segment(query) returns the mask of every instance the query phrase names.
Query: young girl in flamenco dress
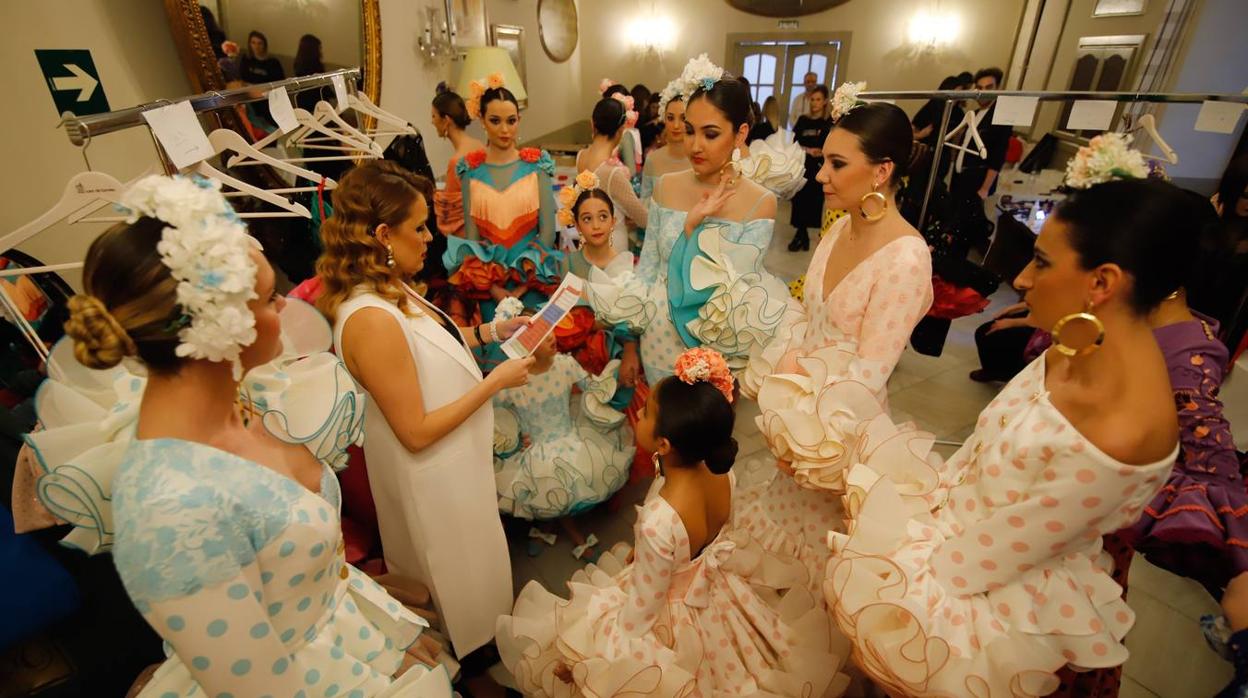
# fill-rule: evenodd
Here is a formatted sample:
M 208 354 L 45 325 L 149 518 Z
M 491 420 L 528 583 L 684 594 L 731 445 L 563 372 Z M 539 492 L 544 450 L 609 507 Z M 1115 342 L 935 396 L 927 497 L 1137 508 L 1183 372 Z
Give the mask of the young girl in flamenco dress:
M 808 594 L 805 569 L 798 560 L 768 554 L 734 524 L 734 479 L 730 472 L 738 446 L 731 435 L 734 421 L 734 381 L 722 355 L 701 347 L 683 353 L 676 362 L 675 375 L 656 384 L 644 409 L 638 432 L 639 445 L 652 452 L 660 474 L 639 512 L 635 530 L 636 549 L 621 544 L 572 577 L 569 601 L 555 596 L 533 581 L 521 591 L 512 615 L 499 618 L 496 636 L 501 657 L 525 696 L 644 695 L 679 696 L 704 695 L 807 696 L 840 695 L 849 679 L 838 672 L 844 653 L 827 641 L 829 619 Z

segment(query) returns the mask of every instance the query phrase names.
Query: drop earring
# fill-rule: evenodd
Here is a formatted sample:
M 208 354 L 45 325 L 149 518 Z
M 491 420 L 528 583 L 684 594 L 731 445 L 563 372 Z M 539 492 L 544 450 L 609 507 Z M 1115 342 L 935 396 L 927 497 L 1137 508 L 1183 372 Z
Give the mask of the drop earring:
M 388 243 L 386 246 L 387 257 L 386 261 L 387 267 L 393 269 L 395 266 L 395 259 L 393 255 L 392 247 Z
M 651 461 L 654 467 L 656 476 L 663 476 L 662 462 L 659 453 L 656 451 L 652 453 Z
M 887 200 L 885 196 L 878 191 L 879 184 L 878 182 L 873 185 L 873 190 L 860 198 L 860 214 L 861 218 L 869 222 L 875 222 L 880 220 L 886 215 L 888 208 Z M 881 207 L 877 213 L 873 214 L 868 214 L 866 210 L 866 205 L 867 201 L 873 199 L 877 200 Z

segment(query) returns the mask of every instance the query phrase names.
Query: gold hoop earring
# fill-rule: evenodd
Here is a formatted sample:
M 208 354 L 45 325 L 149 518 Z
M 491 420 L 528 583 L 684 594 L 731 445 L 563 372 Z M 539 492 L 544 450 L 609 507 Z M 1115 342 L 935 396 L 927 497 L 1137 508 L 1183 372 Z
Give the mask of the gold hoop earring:
M 1060 353 L 1068 357 L 1080 357 L 1089 355 L 1100 349 L 1103 344 L 1106 332 L 1103 322 L 1091 312 L 1090 305 L 1087 311 L 1069 314 L 1061 318 L 1054 326 L 1051 332 L 1054 348 Z M 1091 323 L 1096 332 L 1096 336 L 1093 341 L 1086 346 L 1079 348 L 1072 347 L 1064 343 L 1061 338 L 1062 331 L 1067 327 L 1069 323 L 1076 320 Z
M 879 185 L 877 182 L 873 187 L 872 191 L 864 195 L 860 199 L 860 208 L 859 213 L 861 218 L 869 222 L 875 222 L 881 220 L 886 214 L 888 210 L 887 198 L 881 193 L 877 191 Z M 873 199 L 878 200 L 881 208 L 877 214 L 868 214 L 866 210 L 866 205 L 867 201 Z
M 655 470 L 656 476 L 662 476 L 663 473 L 661 457 L 657 451 L 652 452 L 651 461 L 652 459 L 652 464 Z

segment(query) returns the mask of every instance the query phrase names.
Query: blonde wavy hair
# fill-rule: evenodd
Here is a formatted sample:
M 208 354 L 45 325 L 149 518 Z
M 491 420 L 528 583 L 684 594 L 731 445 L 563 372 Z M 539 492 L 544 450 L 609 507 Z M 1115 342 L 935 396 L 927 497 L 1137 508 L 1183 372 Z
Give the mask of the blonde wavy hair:
M 373 160 L 352 169 L 339 182 L 332 194 L 333 215 L 322 224 L 321 235 L 324 250 L 316 263 L 316 271 L 323 284 L 323 292 L 316 305 L 332 322 L 340 305 L 351 297 L 356 288 L 361 286 L 394 304 L 406 314 L 413 307 L 401 285 L 405 279 L 398 268 L 387 266 L 387 249 L 374 233 L 380 225 L 398 226 L 407 220 L 416 200 L 422 201 L 428 216 L 428 203 L 423 192 L 428 188 L 428 180 L 414 174 L 391 161 Z
M 179 341 L 178 332 L 185 317 L 176 300 L 176 281 L 162 261 L 156 247 L 167 224 L 154 218 L 144 217 L 132 224 L 118 224 L 101 234 L 91 245 L 85 258 L 83 276 L 85 292 L 68 300 L 69 318 L 65 325 L 66 334 L 72 339 L 76 359 L 87 367 L 101 369 L 114 367 L 127 357 L 137 356 L 153 372 L 176 372 L 183 360 L 175 354 Z

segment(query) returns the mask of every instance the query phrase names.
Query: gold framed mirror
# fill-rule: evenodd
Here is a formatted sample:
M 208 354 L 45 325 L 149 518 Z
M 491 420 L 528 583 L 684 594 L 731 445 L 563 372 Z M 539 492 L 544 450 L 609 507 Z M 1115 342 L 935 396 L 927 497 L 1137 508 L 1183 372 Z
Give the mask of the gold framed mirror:
M 257 3 L 251 0 L 164 0 L 172 36 L 193 91 L 204 92 L 291 77 L 302 71 L 306 74 L 347 67 L 360 67 L 363 75 L 361 90 L 373 103 L 379 103 L 382 69 L 379 0 L 317 0 L 313 2 L 275 2 Z M 224 126 L 246 133 L 237 116 L 230 109 L 215 113 Z M 249 51 L 253 32 L 265 35 L 263 53 L 258 57 Z M 224 43 L 234 43 L 235 55 L 227 55 Z M 315 39 L 314 44 L 305 38 L 310 35 Z M 226 74 L 235 69 L 241 74 Z

